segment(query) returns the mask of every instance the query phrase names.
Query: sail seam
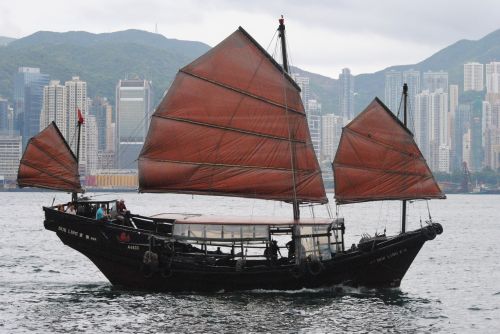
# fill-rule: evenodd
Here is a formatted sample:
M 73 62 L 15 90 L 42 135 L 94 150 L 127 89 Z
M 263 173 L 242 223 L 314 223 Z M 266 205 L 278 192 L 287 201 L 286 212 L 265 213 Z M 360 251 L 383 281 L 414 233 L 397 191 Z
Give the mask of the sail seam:
M 247 169 L 262 169 L 269 170 L 286 171 L 291 172 L 292 170 L 288 168 L 276 167 L 255 166 L 241 165 L 223 164 L 219 163 L 197 162 L 192 162 L 175 160 L 165 159 L 158 159 L 147 157 L 149 158 L 143 157 L 138 160 L 151 160 L 157 162 L 162 162 L 182 164 L 195 165 L 205 166 L 220 167 L 244 168 Z M 316 174 L 320 172 L 314 168 L 314 170 L 304 169 L 299 169 L 298 172 L 301 172 L 301 174 Z
M 227 89 L 238 93 L 243 95 L 275 106 L 287 110 L 289 110 L 302 116 L 306 114 L 271 100 L 258 96 L 228 85 L 200 76 L 186 71 L 182 69 L 178 71 L 193 77 Z
M 57 155 L 54 155 L 50 153 L 38 145 L 38 139 L 35 139 L 30 143 L 35 147 L 41 152 L 45 154 L 51 159 L 55 162 L 59 164 L 61 166 L 69 170 L 71 169 L 71 166 L 68 165 L 62 162 L 58 159 L 57 160 Z
M 289 142 L 288 138 L 269 135 L 235 128 L 222 126 L 213 124 L 186 119 L 169 116 L 162 115 L 158 115 L 154 114 L 153 117 L 163 118 L 163 119 L 187 123 L 214 128 L 224 130 L 242 133 L 253 136 L 271 139 L 283 141 Z M 303 144 L 307 146 L 307 142 L 305 141 L 295 139 L 294 142 Z
M 418 157 L 417 155 L 410 153 L 406 151 L 400 150 L 394 147 L 384 143 L 362 134 L 347 127 L 343 129 L 346 130 L 351 133 L 357 136 L 361 137 L 374 143 L 389 149 L 396 152 L 409 156 L 414 157 L 415 160 L 419 160 L 424 161 L 426 160 L 422 157 Z
M 380 171 L 389 174 L 395 174 L 409 176 L 419 176 L 429 178 L 433 177 L 430 175 L 419 173 L 399 172 L 397 171 L 378 168 L 364 167 L 346 164 L 338 163 L 334 163 L 336 169 L 339 168 L 350 168 L 362 170 L 373 171 Z
M 67 184 L 80 187 L 78 184 L 66 179 L 54 174 L 53 174 L 41 169 L 26 161 L 24 161 L 21 163 L 40 172 L 47 175 L 55 178 Z

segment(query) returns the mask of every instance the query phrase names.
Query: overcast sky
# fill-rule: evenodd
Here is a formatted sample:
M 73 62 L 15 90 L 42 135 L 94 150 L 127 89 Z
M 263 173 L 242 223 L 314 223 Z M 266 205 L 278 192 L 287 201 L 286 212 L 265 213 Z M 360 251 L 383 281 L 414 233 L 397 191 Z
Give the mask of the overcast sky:
M 419 62 L 444 47 L 461 39 L 478 39 L 500 27 L 500 0 L 479 0 L 473 1 L 451 0 L 420 0 L 416 1 L 386 0 L 301 0 L 232 0 L 87 0 L 83 1 L 53 0 L 0 0 L 0 36 L 20 38 L 40 30 L 57 31 L 83 30 L 96 33 L 117 31 L 134 28 L 154 32 L 156 23 L 159 33 L 169 38 L 201 41 L 214 46 L 241 25 L 266 49 L 270 43 L 277 27 L 277 17 L 284 14 L 291 57 L 291 64 L 309 71 L 336 78 L 342 68 L 349 67 L 354 74 L 374 72 L 392 65 L 409 64 Z M 274 43 L 269 49 L 272 54 Z

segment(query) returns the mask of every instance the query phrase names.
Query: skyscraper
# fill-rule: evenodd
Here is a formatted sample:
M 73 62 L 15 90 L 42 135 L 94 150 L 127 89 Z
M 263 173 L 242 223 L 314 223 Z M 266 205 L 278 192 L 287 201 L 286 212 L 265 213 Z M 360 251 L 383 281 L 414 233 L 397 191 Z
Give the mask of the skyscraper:
M 423 73 L 423 79 L 422 90 L 427 90 L 431 93 L 439 89 L 446 93 L 448 92 L 448 73 L 443 71 L 434 72 L 432 71 L 428 71 Z
M 102 97 L 96 97 L 91 101 L 90 114 L 94 115 L 96 118 L 98 133 L 98 150 L 102 151 L 106 150 L 107 146 L 107 140 L 109 128 L 112 122 L 112 107 L 109 103 L 107 99 Z
M 9 123 L 10 125 L 9 116 L 9 107 L 8 102 L 6 99 L 0 98 L 0 131 L 5 131 L 9 130 Z
M 308 110 L 308 106 L 307 104 L 310 98 L 310 91 L 309 86 L 310 82 L 309 77 L 301 76 L 298 74 L 294 73 L 291 75 L 293 79 L 301 89 L 300 95 L 306 112 L 306 114 Z
M 149 124 L 149 119 L 152 109 L 151 82 L 139 79 L 130 79 L 128 80 L 120 80 L 117 85 L 116 90 L 117 140 L 117 148 L 116 153 L 118 157 L 118 168 L 123 169 L 137 169 L 137 159 L 144 142 Z
M 22 144 L 21 137 L 17 131 L 13 132 L 9 130 L 0 130 L 0 176 L 2 176 L 7 183 L 14 183 L 17 176 L 17 174 L 22 152 Z
M 48 86 L 43 86 L 43 96 L 42 111 L 40 117 L 40 131 L 47 127 L 52 121 L 54 121 L 65 138 L 67 138 L 67 119 L 68 113 L 66 108 L 67 106 L 67 100 L 66 87 L 62 85 L 56 80 L 54 80 L 49 82 Z
M 65 82 L 65 86 L 67 95 L 66 103 L 67 117 L 67 135 L 66 139 L 72 150 L 76 155 L 77 137 L 77 127 L 78 119 L 77 113 L 78 109 L 85 118 L 88 114 L 87 109 L 88 104 L 87 97 L 87 83 L 81 80 L 78 76 L 74 76 L 71 80 Z M 86 169 L 87 147 L 86 122 L 81 126 L 79 167 L 81 175 L 86 175 L 87 173 Z
M 486 71 L 486 87 L 487 93 L 492 94 L 499 94 L 500 92 L 500 62 L 491 62 L 485 65 Z
M 385 73 L 385 97 L 384 102 L 389 109 L 390 109 L 396 116 L 398 112 L 402 94 L 402 87 L 403 85 L 401 72 L 392 70 Z
M 322 160 L 333 161 L 340 139 L 343 124 L 342 117 L 332 114 L 327 114 L 322 116 Z
M 403 72 L 403 83 L 407 83 L 408 87 L 408 94 L 412 102 L 414 101 L 415 96 L 421 92 L 420 73 L 420 71 L 412 70 L 408 70 Z
M 85 118 L 86 128 L 86 152 L 87 158 L 86 156 L 87 168 L 87 174 L 93 174 L 98 168 L 98 140 L 99 134 L 97 125 L 96 116 L 90 114 Z
M 456 123 L 455 121 L 458 110 L 459 93 L 459 89 L 458 85 L 449 85 L 449 102 L 448 123 L 448 127 L 450 142 L 450 171 L 456 170 L 461 168 L 461 162 L 456 160 L 456 143 L 455 145 L 456 137 Z
M 40 115 L 42 107 L 43 91 L 43 87 L 49 83 L 49 75 L 40 73 L 40 68 L 20 67 L 14 77 L 14 129 L 20 131 L 22 138 L 23 150 L 26 145 L 28 140 L 33 136 L 39 132 L 40 126 Z
M 309 100 L 308 105 L 307 120 L 311 138 L 315 153 L 318 159 L 320 159 L 321 149 L 321 104 L 314 100 Z
M 339 76 L 339 115 L 348 120 L 352 120 L 354 117 L 354 77 L 352 76 L 349 68 L 344 68 Z
M 464 91 L 481 91 L 484 89 L 483 64 L 475 62 L 470 62 L 465 64 L 464 65 Z

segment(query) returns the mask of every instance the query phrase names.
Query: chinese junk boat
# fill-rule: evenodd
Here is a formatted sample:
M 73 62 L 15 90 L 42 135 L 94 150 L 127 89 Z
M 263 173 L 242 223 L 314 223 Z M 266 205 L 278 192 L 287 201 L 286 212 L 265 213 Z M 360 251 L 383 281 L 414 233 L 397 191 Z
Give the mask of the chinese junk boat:
M 294 289 L 323 287 L 338 284 L 373 287 L 397 287 L 423 244 L 443 231 L 435 222 L 412 232 L 403 231 L 395 236 L 364 237 L 357 246 L 344 249 L 344 218 L 300 218 L 300 205 L 324 204 L 328 202 L 308 128 L 299 88 L 288 74 L 284 24 L 281 18 L 279 28 L 283 57 L 283 68 L 241 27 L 211 50 L 179 71 L 168 93 L 153 114 L 147 138 L 139 157 L 139 187 L 141 192 L 160 192 L 242 197 L 281 201 L 293 203 L 293 216 L 283 218 L 267 217 L 206 216 L 195 214 L 164 214 L 148 217 L 125 212 L 103 220 L 95 220 L 98 205 L 112 210 L 117 201 L 96 201 L 77 195 L 81 190 L 78 174 L 78 158 L 71 151 L 54 123 L 31 140 L 21 162 L 18 179 L 19 186 L 33 186 L 74 192 L 71 205 L 76 207 L 76 214 L 65 212 L 66 204 L 44 207 L 46 229 L 56 232 L 63 243 L 87 256 L 113 284 L 125 288 L 161 291 L 203 291 L 261 289 Z M 345 127 L 334 163 L 336 199 L 339 204 L 378 200 L 399 200 L 444 198 L 410 133 L 410 131 L 376 98 L 358 117 Z M 287 241 L 288 254 L 278 255 L 276 240 Z

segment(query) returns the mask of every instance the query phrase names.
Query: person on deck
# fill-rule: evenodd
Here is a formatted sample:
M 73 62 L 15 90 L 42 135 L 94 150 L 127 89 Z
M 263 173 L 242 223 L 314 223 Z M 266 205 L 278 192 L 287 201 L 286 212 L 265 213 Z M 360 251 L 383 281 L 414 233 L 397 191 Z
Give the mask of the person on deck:
M 76 215 L 76 210 L 74 204 L 70 202 L 69 204 L 68 202 L 67 208 L 65 212 L 69 214 Z
M 117 204 L 117 211 L 118 215 L 124 215 L 127 209 L 126 207 L 123 199 L 120 199 Z
M 286 248 L 288 249 L 288 258 L 291 259 L 295 257 L 295 239 L 292 235 L 292 239 L 286 244 Z
M 103 220 L 107 217 L 106 208 L 105 204 L 102 204 L 99 208 L 96 213 L 96 220 Z
M 280 256 L 282 256 L 278 245 L 276 240 L 272 240 L 269 246 L 270 247 L 265 249 L 264 255 L 273 262 L 277 261 L 278 259 L 278 252 Z

